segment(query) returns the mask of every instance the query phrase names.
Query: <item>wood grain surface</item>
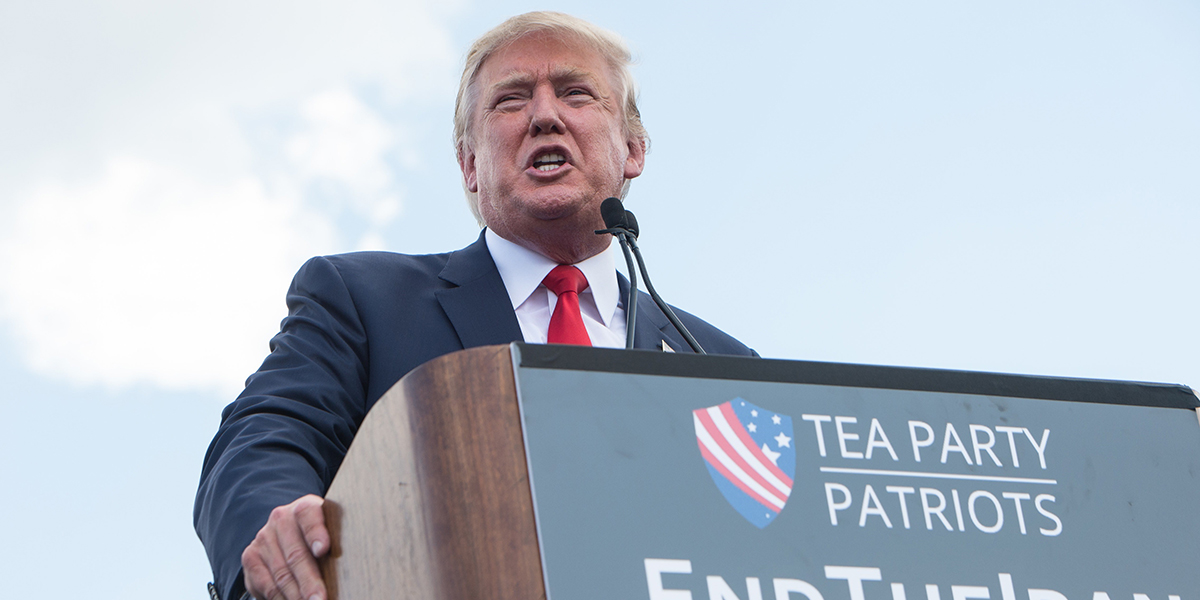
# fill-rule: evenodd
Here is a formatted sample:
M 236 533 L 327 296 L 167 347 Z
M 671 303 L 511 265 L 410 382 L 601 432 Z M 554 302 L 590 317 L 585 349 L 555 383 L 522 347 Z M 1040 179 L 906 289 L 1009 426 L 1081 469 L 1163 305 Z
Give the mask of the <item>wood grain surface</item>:
M 545 596 L 511 357 L 508 346 L 489 346 L 462 351 L 435 359 L 409 373 L 379 400 L 362 424 L 326 497 L 325 514 L 334 544 L 321 566 L 332 600 L 464 599 L 536 600 Z

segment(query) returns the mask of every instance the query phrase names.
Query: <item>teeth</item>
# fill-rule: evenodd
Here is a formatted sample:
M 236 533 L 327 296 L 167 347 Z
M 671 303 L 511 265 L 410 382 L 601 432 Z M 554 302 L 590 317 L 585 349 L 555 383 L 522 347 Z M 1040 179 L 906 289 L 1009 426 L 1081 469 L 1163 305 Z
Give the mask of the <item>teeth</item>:
M 561 167 L 562 164 L 565 163 L 565 156 L 555 153 L 547 153 L 536 158 L 533 162 L 533 166 L 540 171 L 551 171 Z

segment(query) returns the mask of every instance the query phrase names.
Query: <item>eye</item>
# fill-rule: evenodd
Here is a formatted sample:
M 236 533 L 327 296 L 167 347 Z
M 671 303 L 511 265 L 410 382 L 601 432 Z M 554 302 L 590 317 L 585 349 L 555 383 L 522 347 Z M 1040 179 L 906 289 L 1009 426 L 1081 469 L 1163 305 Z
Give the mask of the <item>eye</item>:
M 499 96 L 494 102 L 492 107 L 500 109 L 512 107 L 525 99 L 521 95 L 509 93 Z
M 571 87 L 562 92 L 561 99 L 570 105 L 575 106 L 584 106 L 594 100 L 596 96 L 591 90 L 585 87 Z

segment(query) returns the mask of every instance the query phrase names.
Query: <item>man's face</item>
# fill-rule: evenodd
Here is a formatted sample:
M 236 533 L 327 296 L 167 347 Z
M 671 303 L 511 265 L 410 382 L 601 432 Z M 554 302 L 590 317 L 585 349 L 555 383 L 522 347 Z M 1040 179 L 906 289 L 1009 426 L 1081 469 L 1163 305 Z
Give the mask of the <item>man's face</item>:
M 598 206 L 605 197 L 618 195 L 624 179 L 639 176 L 645 163 L 642 142 L 625 138 L 620 95 L 607 62 L 597 53 L 579 43 L 536 33 L 508 45 L 485 60 L 477 76 L 478 101 L 474 111 L 474 128 L 460 162 L 468 190 L 478 193 L 480 212 L 491 229 L 501 236 L 561 261 L 583 259 L 607 247 L 609 239 L 591 233 L 602 226 Z

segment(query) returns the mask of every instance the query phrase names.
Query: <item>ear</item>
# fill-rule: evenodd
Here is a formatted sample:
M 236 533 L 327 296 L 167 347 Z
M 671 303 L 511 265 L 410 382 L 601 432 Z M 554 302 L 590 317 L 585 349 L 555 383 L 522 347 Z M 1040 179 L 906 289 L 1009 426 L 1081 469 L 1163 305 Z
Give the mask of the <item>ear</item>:
M 458 162 L 463 175 L 464 186 L 470 193 L 478 193 L 477 175 L 475 163 L 475 153 L 468 148 L 460 148 L 457 154 Z
M 628 180 L 638 177 L 642 172 L 644 168 L 646 154 L 645 139 L 631 138 L 627 140 L 628 154 L 624 167 L 624 178 Z

